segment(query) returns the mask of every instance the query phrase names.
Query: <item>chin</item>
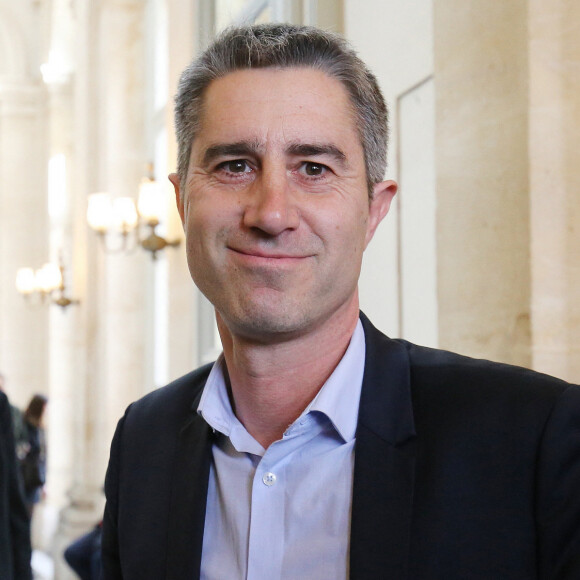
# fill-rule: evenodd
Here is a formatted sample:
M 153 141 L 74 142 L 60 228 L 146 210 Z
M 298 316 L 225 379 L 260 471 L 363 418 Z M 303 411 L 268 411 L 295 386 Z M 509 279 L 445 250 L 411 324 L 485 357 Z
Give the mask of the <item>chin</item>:
M 306 329 L 311 322 L 305 312 L 292 308 L 267 308 L 255 306 L 242 312 L 222 314 L 222 318 L 233 334 L 262 342 L 274 342 L 278 340 L 285 339 Z

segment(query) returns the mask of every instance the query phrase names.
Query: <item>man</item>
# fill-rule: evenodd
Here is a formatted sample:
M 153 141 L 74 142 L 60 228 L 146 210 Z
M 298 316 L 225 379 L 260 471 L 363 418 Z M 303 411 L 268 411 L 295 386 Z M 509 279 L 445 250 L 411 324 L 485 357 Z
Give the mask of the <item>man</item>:
M 18 464 L 16 457 L 10 406 L 6 396 L 0 389 L 0 579 L 5 580 L 27 580 L 32 578 L 31 563 L 30 523 L 24 500 Z
M 396 191 L 396 183 L 383 180 L 386 154 L 386 107 L 374 77 L 341 38 L 312 28 L 272 25 L 229 30 L 183 73 L 176 102 L 176 123 L 179 146 L 178 174 L 171 176 L 187 238 L 187 259 L 193 280 L 214 305 L 224 354 L 216 361 L 133 403 L 120 422 L 113 442 L 107 478 L 103 546 L 105 578 L 231 579 L 489 579 L 580 578 L 580 389 L 527 370 L 470 359 L 386 338 L 359 312 L 357 286 L 362 256 Z

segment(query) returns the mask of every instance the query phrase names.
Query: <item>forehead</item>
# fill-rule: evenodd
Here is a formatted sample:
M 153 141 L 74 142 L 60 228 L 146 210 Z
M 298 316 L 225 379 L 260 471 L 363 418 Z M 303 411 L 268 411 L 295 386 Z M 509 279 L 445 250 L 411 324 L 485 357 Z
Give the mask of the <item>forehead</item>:
M 283 141 L 347 141 L 352 148 L 362 150 L 359 141 L 353 108 L 348 94 L 341 82 L 321 71 L 306 68 L 258 69 L 235 71 L 211 82 L 205 93 L 199 131 L 194 143 L 220 141 L 224 139 L 252 139 L 260 142 Z

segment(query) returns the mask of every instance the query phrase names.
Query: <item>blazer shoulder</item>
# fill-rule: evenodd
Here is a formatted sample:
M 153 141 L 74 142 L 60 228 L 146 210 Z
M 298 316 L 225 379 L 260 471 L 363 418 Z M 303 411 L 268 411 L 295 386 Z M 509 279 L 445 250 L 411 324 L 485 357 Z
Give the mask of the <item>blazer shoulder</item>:
M 439 398 L 451 400 L 467 400 L 485 410 L 495 402 L 510 406 L 514 405 L 530 408 L 542 408 L 546 414 L 563 400 L 577 401 L 574 405 L 580 413 L 580 387 L 555 377 L 523 367 L 460 355 L 452 352 L 419 346 L 403 340 L 396 340 L 399 344 L 405 348 L 408 354 L 411 385 L 415 401 L 423 400 L 425 396 L 431 401 L 430 394 Z
M 126 419 L 131 418 L 131 422 L 139 420 L 156 422 L 169 418 L 175 418 L 175 415 L 184 415 L 189 413 L 198 403 L 213 363 L 209 363 L 173 381 L 167 385 L 154 390 L 133 403 L 128 407 L 125 415 Z
M 495 383 L 525 386 L 527 389 L 531 386 L 561 392 L 570 387 L 578 387 L 560 379 L 523 367 L 481 359 L 474 358 L 449 351 L 417 345 L 406 340 L 389 338 L 375 327 L 362 312 L 360 316 L 364 328 L 367 341 L 367 354 L 380 359 L 389 357 L 400 365 L 408 367 L 411 378 L 417 380 L 421 379 L 431 383 L 443 382 L 448 384 L 458 382 Z
M 565 381 L 549 375 L 520 366 L 471 357 L 448 351 L 426 347 L 414 344 L 402 339 L 396 339 L 408 352 L 410 363 L 415 370 L 422 370 L 442 374 L 481 375 L 491 379 L 500 380 L 504 379 L 510 381 L 530 383 L 548 386 L 561 390 L 565 389 L 571 385 Z
M 362 313 L 361 317 L 367 338 L 367 352 L 378 359 L 389 358 L 406 369 L 412 391 L 424 390 L 455 391 L 467 392 L 477 391 L 485 395 L 495 391 L 503 395 L 522 393 L 524 397 L 556 398 L 569 389 L 576 392 L 580 388 L 560 379 L 523 367 L 481 359 L 473 358 L 448 351 L 421 346 L 402 339 L 390 339 L 372 325 Z M 377 360 L 371 363 L 372 368 L 381 366 Z

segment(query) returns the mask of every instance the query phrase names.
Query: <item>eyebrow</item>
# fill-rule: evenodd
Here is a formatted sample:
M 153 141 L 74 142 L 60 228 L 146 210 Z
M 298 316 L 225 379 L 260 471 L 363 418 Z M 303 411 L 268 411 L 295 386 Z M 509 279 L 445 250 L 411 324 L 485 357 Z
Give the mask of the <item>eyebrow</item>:
M 203 164 L 207 166 L 220 157 L 236 157 L 257 156 L 264 148 L 262 144 L 256 140 L 252 141 L 243 141 L 213 145 L 207 148 L 203 156 Z M 344 152 L 334 145 L 329 143 L 291 143 L 285 150 L 286 154 L 294 156 L 314 157 L 321 156 L 330 156 L 343 166 L 347 166 L 347 158 Z
M 345 166 L 347 159 L 344 152 L 334 145 L 326 143 L 316 144 L 309 144 L 295 143 L 297 144 L 292 144 L 286 149 L 286 153 L 295 156 L 313 157 L 320 156 L 329 156 L 333 158 L 342 165 Z
M 207 165 L 218 158 L 226 156 L 237 156 L 244 157 L 249 155 L 254 156 L 260 151 L 261 147 L 257 141 L 242 141 L 233 143 L 218 144 L 208 147 L 205 152 L 203 158 L 203 164 Z

